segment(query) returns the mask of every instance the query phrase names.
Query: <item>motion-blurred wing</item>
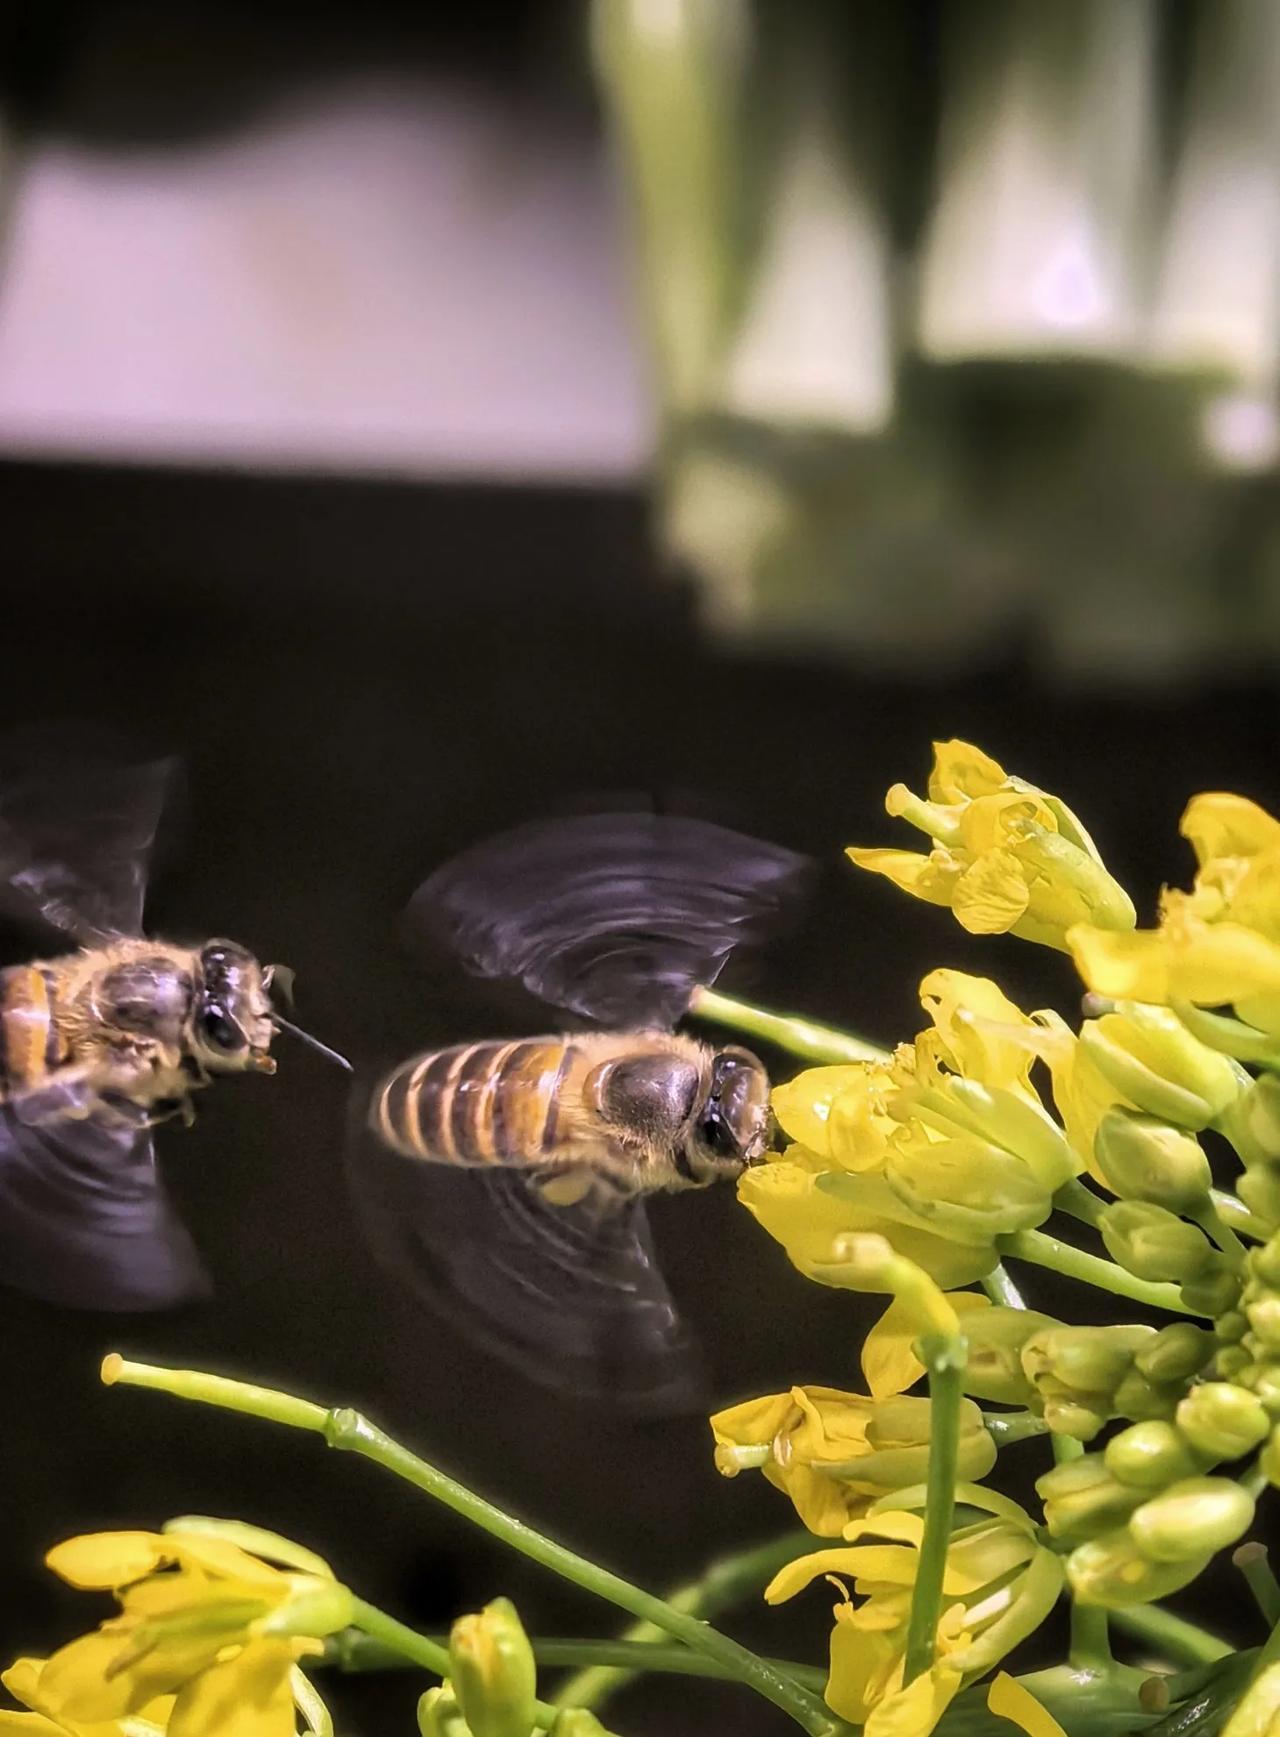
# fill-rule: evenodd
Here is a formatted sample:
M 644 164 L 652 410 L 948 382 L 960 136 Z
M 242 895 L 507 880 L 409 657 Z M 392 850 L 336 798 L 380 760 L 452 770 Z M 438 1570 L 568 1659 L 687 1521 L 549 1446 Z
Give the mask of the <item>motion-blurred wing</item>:
M 47 734 L 31 729 L 0 739 L 0 913 L 19 922 L 45 927 L 88 946 L 119 935 L 140 933 L 150 858 L 165 803 L 176 773 L 175 760 L 126 761 L 72 733 Z
M 381 1145 L 371 1134 L 355 1135 L 350 1168 L 359 1216 L 377 1259 L 460 1328 L 535 1382 L 573 1396 L 608 1401 L 661 1415 L 696 1409 L 704 1402 L 697 1353 L 682 1326 L 654 1255 L 643 1204 L 595 1192 L 574 1206 L 552 1205 L 526 1175 L 512 1170 L 467 1169 L 405 1157 Z
M 713 983 L 734 949 L 758 944 L 776 927 L 799 891 L 807 858 L 701 820 L 647 813 L 577 815 L 525 825 L 474 846 L 443 866 L 423 884 L 410 905 L 410 918 L 434 940 L 454 950 L 470 972 L 493 979 L 516 979 L 544 1001 L 609 1025 L 674 1025 L 685 1012 L 694 987 Z
M 209 1294 L 208 1281 L 190 1236 L 171 1205 L 156 1166 L 151 1133 L 67 1118 L 33 1126 L 20 1121 L 11 1105 L 0 1105 L 0 1281 L 45 1301 L 72 1307 L 119 1311 L 164 1309 Z

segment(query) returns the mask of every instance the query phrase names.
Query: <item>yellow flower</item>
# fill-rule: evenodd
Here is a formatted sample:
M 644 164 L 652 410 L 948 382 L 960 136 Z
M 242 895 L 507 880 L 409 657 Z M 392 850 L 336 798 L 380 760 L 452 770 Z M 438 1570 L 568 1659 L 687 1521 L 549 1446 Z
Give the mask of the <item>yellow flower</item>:
M 727 1408 L 709 1419 L 716 1442 L 715 1463 L 724 1476 L 735 1476 L 747 1465 L 758 1464 L 769 1482 L 789 1495 L 804 1525 L 818 1536 L 838 1536 L 890 1490 L 913 1485 L 926 1475 L 932 1412 L 925 1398 L 878 1398 L 810 1385 Z M 961 1407 L 959 1470 L 961 1478 L 983 1478 L 995 1464 L 996 1448 L 977 1406 L 965 1399 Z
M 56 1718 L 45 1709 L 39 1690 L 39 1679 L 46 1661 L 30 1657 L 21 1657 L 0 1675 L 0 1680 L 8 1691 L 27 1711 L 0 1710 L 0 1734 L 10 1734 L 14 1737 L 154 1737 L 163 1737 L 174 1704 L 173 1697 L 161 1697 L 141 1708 L 138 1715 L 126 1723 L 120 1720 L 84 1722 Z
M 868 1232 L 882 1234 L 898 1253 L 915 1262 L 946 1290 L 972 1283 L 992 1270 L 998 1257 L 989 1236 L 970 1241 L 938 1234 L 896 1196 L 882 1176 L 816 1172 L 801 1162 L 792 1162 L 789 1155 L 746 1170 L 738 1183 L 738 1197 L 771 1237 L 782 1244 L 793 1264 L 805 1275 L 822 1283 L 841 1284 L 840 1270 L 831 1264 L 836 1239 L 849 1233 Z
M 122 1612 L 58 1651 L 38 1669 L 28 1702 L 58 1728 L 114 1731 L 116 1725 L 170 1696 L 166 1737 L 215 1737 L 234 1729 L 237 1737 L 293 1737 L 295 1726 L 291 1673 L 298 1658 L 322 1650 L 319 1638 L 349 1624 L 354 1600 L 318 1557 L 284 1540 L 226 1523 L 189 1521 L 162 1533 L 126 1532 L 78 1536 L 52 1549 L 45 1560 L 59 1575 L 77 1588 L 114 1591 Z M 219 1532 L 254 1539 L 257 1555 Z M 264 1554 L 290 1566 L 277 1568 Z
M 1106 929 L 1131 930 L 1136 917 L 1129 897 L 1106 871 L 1092 840 L 1073 814 L 1060 800 L 1005 772 L 999 764 L 970 744 L 955 740 L 934 744 L 934 764 L 925 801 L 898 783 L 885 797 L 888 814 L 906 819 L 933 840 L 929 855 L 894 849 L 851 848 L 847 853 L 855 864 L 885 876 L 916 897 L 951 908 L 962 927 L 976 934 L 1010 933 L 1064 950 L 1066 930 L 1083 921 Z
M 913 1348 L 920 1335 L 918 1316 L 910 1306 L 895 1298 L 864 1338 L 861 1354 L 861 1366 L 872 1398 L 881 1399 L 905 1392 L 926 1373 Z M 948 1300 L 960 1316 L 991 1308 L 989 1300 L 978 1292 L 958 1291 L 949 1293 Z
M 886 1105 L 898 1084 L 891 1064 L 859 1063 L 808 1069 L 772 1091 L 772 1109 L 781 1129 L 797 1144 L 787 1150 L 786 1158 L 815 1170 L 835 1168 L 858 1172 L 882 1169 L 887 1142 L 897 1126 Z
M 1017 1505 L 993 1492 L 962 1483 L 956 1492 L 962 1504 L 984 1510 L 982 1518 L 955 1531 L 948 1547 L 934 1661 L 929 1671 L 904 1687 L 906 1639 L 924 1524 L 922 1513 L 882 1502 L 874 1513 L 845 1527 L 845 1546 L 816 1552 L 787 1565 L 766 1588 L 765 1599 L 774 1604 L 793 1597 L 819 1575 L 831 1576 L 844 1596 L 835 1606 L 826 1701 L 838 1716 L 864 1725 L 864 1737 L 927 1737 L 965 1678 L 981 1675 L 1039 1626 L 1052 1609 L 1062 1587 L 1063 1567 L 1057 1555 L 1037 1542 L 1032 1521 Z M 895 1499 L 923 1506 L 923 1490 Z M 842 1576 L 853 1578 L 857 1605 L 842 1582 Z M 862 1542 L 871 1535 L 887 1541 L 876 1544 Z

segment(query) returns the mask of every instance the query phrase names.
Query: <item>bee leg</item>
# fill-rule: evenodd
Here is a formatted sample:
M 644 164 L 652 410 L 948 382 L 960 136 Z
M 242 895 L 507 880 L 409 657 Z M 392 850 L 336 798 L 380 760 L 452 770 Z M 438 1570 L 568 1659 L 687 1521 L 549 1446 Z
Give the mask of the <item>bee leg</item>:
M 18 1121 L 30 1126 L 68 1119 L 85 1119 L 99 1104 L 102 1098 L 91 1078 L 90 1069 L 71 1067 L 57 1071 L 40 1084 L 15 1093 L 9 1102 Z

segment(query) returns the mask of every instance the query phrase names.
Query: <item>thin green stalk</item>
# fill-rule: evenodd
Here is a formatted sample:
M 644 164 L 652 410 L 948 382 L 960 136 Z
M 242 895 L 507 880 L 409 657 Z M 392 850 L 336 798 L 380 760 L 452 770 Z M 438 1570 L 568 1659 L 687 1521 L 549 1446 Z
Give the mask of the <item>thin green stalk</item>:
M 997 1245 L 1005 1255 L 1027 1261 L 1117 1295 L 1170 1312 L 1185 1315 L 1198 1314 L 1183 1302 L 1176 1285 L 1141 1280 L 1110 1260 L 1086 1252 L 1038 1230 L 1023 1230 L 997 1239 Z
M 1097 1225 L 1107 1204 L 1077 1179 L 1073 1178 L 1056 1191 L 1052 1202 L 1056 1208 L 1093 1227 Z
M 920 1342 L 919 1350 L 928 1375 L 931 1430 L 926 1480 L 927 1500 L 907 1634 L 904 1679 L 906 1685 L 930 1668 L 934 1659 L 937 1627 L 942 1608 L 943 1582 L 954 1509 L 963 1380 L 968 1348 L 962 1335 L 930 1334 Z
M 1169 1662 L 1191 1668 L 1213 1664 L 1226 1657 L 1233 1649 L 1207 1631 L 1157 1604 L 1151 1603 L 1114 1609 L 1109 1613 L 1116 1628 L 1134 1638 L 1155 1646 Z
M 727 1026 L 764 1040 L 805 1059 L 827 1064 L 886 1061 L 890 1059 L 889 1052 L 858 1037 L 812 1021 L 777 1014 L 705 987 L 693 991 L 688 1010 L 692 1016 Z
M 779 1569 L 817 1543 L 809 1532 L 796 1530 L 720 1559 L 709 1566 L 702 1575 L 666 1594 L 666 1603 L 690 1616 L 711 1620 L 749 1594 L 758 1594 Z M 600 1660 L 566 1679 L 553 1697 L 559 1705 L 598 1706 L 635 1674 L 636 1667 Z M 662 1639 L 663 1630 L 644 1620 L 625 1629 L 621 1642 L 638 1645 Z M 818 1688 L 826 1686 L 824 1674 Z
M 997 1305 L 1022 1310 L 1026 1309 L 1027 1305 L 1019 1289 L 1010 1276 L 1002 1263 L 997 1263 L 993 1271 L 981 1280 L 982 1287 L 992 1302 Z
M 1232 1561 L 1242 1574 L 1269 1628 L 1274 1628 L 1280 1621 L 1280 1585 L 1270 1564 L 1266 1546 L 1257 1539 L 1240 1545 L 1233 1554 Z
M 741 1682 L 783 1710 L 814 1737 L 826 1737 L 839 1727 L 833 1716 L 816 1696 L 732 1639 L 527 1526 L 401 1446 L 356 1411 L 346 1408 L 330 1410 L 282 1393 L 194 1371 L 178 1371 L 131 1363 L 113 1354 L 103 1362 L 103 1380 L 153 1388 L 178 1397 L 276 1421 L 321 1435 L 331 1448 L 358 1453 L 420 1489 L 484 1531 L 580 1587 L 659 1627 L 697 1652 L 727 1666 Z
M 450 1659 L 448 1647 L 416 1632 L 379 1609 L 356 1599 L 353 1614 L 353 1622 L 362 1632 L 386 1647 L 400 1653 L 411 1662 L 424 1667 L 442 1679 L 449 1675 Z M 535 1702 L 534 1722 L 538 1729 L 548 1730 L 559 1712 L 558 1708 L 540 1700 Z
M 1265 1225 L 1234 1195 L 1218 1189 L 1210 1189 L 1210 1197 L 1221 1218 L 1239 1233 L 1247 1235 L 1258 1241 L 1268 1241 L 1269 1233 Z
M 585 1679 L 597 1669 L 625 1680 L 647 1673 L 698 1677 L 729 1682 L 737 1679 L 727 1667 L 697 1655 L 682 1645 L 611 1640 L 590 1640 L 551 1637 L 529 1638 L 537 1664 L 543 1668 L 590 1667 L 578 1673 Z M 401 1649 L 354 1628 L 327 1641 L 323 1664 L 346 1673 L 372 1672 L 397 1668 L 412 1663 Z M 829 1675 L 824 1667 L 773 1658 L 774 1667 L 821 1693 Z M 555 1706 L 586 1706 L 581 1698 L 557 1692 Z M 439 1646 L 447 1646 L 447 1636 L 430 1636 Z

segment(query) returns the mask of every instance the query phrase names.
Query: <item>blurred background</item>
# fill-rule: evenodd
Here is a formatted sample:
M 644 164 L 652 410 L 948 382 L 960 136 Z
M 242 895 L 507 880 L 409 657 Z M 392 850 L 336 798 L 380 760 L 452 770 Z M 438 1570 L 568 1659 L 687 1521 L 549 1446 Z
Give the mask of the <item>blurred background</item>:
M 994 974 L 1022 1005 L 1075 1005 L 1066 963 L 1016 943 L 982 942 L 843 865 L 843 844 L 889 842 L 883 789 L 924 777 L 931 737 L 966 735 L 1079 810 L 1144 913 L 1188 867 L 1175 822 L 1191 792 L 1225 786 L 1278 805 L 1280 176 L 1280 12 L 1266 0 L 876 3 L 637 0 L 492 6 L 39 3 L 0 17 L 0 483 L 1 723 L 75 716 L 128 727 L 188 761 L 185 849 L 154 890 L 152 928 L 181 939 L 226 932 L 298 969 L 301 1019 L 363 1063 L 505 1028 L 481 986 L 404 958 L 395 921 L 416 881 L 458 847 L 586 789 L 699 791 L 704 810 L 828 864 L 799 936 L 761 963 L 757 996 L 892 1041 L 916 1029 L 918 977 L 940 963 Z M 96 1384 L 103 1350 L 226 1370 L 359 1407 L 497 1500 L 652 1587 L 679 1582 L 717 1549 L 784 1529 L 789 1510 L 759 1479 L 719 1480 L 704 1422 L 630 1423 L 529 1386 L 417 1312 L 354 1242 L 341 1168 L 342 1082 L 301 1050 L 284 1050 L 280 1077 L 213 1092 L 194 1131 L 164 1130 L 161 1160 L 219 1286 L 210 1306 L 134 1321 L 62 1312 L 2 1293 L 3 1650 L 44 1649 L 83 1626 L 85 1607 L 38 1566 L 59 1536 L 197 1511 L 237 1515 L 301 1538 L 397 1615 L 426 1627 L 507 1591 L 536 1632 L 613 1633 L 611 1616 L 358 1465 L 283 1433 Z M 805 1284 L 725 1193 L 660 1204 L 657 1232 L 675 1289 L 707 1345 L 719 1403 L 799 1380 L 854 1385 L 863 1306 Z M 769 1709 L 674 1678 L 627 1694 L 612 1719 L 627 1734 L 777 1730 Z M 734 1631 L 773 1652 L 823 1657 L 829 1605 L 819 1593 L 781 1611 L 743 1610 Z M 335 1687 L 350 1731 L 411 1730 L 414 1679 Z

